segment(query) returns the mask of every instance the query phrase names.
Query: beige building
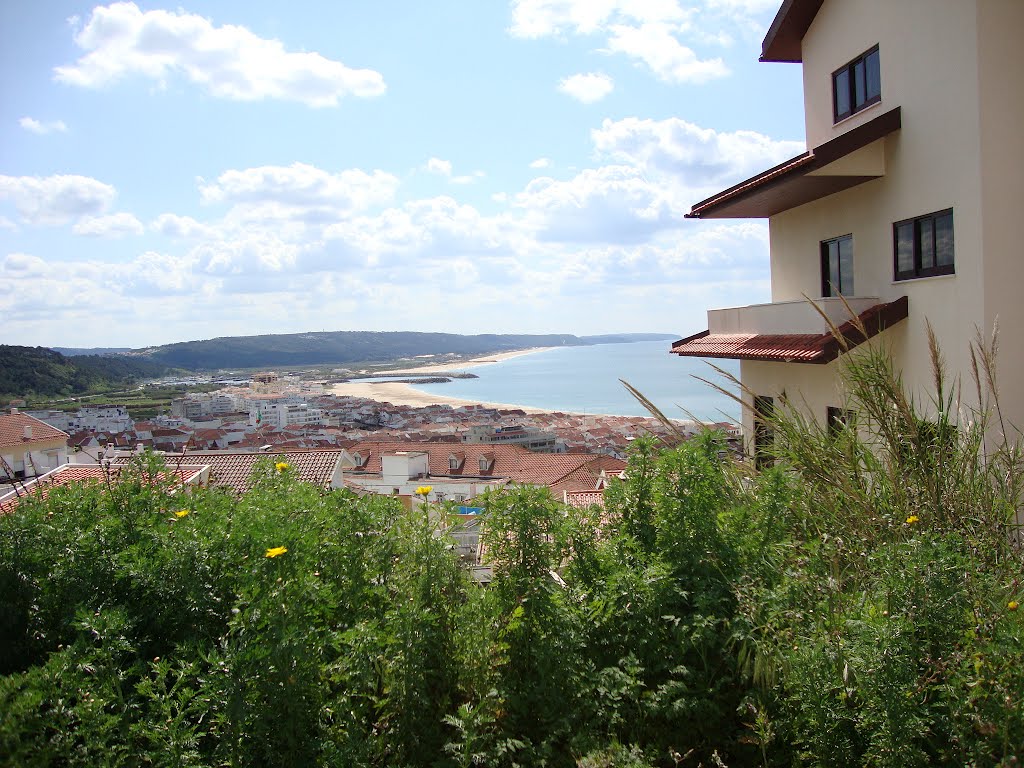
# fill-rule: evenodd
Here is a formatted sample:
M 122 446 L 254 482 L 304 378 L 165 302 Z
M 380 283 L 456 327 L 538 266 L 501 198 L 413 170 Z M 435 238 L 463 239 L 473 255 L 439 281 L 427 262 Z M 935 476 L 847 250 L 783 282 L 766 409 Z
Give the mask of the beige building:
M 964 386 L 964 400 L 970 400 L 970 346 L 978 329 L 987 336 L 998 321 L 1001 350 L 999 374 L 1004 410 L 1012 424 L 1024 427 L 1024 357 L 1015 346 L 1024 328 L 1024 303 L 1011 295 L 1018 280 L 1024 280 L 1024 255 L 1017 208 L 1024 199 L 1024 50 L 1024 1 L 1006 0 L 785 0 L 764 40 L 761 61 L 802 63 L 808 151 L 693 206 L 690 218 L 769 218 L 772 304 L 708 311 L 708 330 L 677 342 L 672 351 L 682 355 L 739 359 L 749 407 L 743 410 L 748 449 L 756 437 L 753 405 L 770 408 L 784 392 L 822 421 L 840 414 L 844 399 L 837 374 L 840 350 L 826 324 L 804 297 L 814 298 L 839 325 L 850 317 L 838 295 L 843 295 L 876 339 L 891 349 L 906 384 L 919 399 L 928 396 L 931 381 L 926 322 L 935 329 L 949 370 Z
M 12 408 L 8 413 L 0 414 L 0 482 L 30 478 L 43 474 L 67 462 L 68 452 L 67 446 L 68 435 L 44 422 Z

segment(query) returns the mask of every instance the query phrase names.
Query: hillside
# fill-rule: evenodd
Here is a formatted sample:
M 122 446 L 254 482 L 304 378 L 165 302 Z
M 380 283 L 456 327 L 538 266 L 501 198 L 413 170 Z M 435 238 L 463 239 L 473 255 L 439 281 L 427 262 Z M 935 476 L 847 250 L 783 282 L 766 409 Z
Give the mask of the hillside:
M 159 376 L 167 372 L 167 367 L 160 363 L 144 359 L 121 356 L 85 355 L 70 358 L 47 348 L 0 345 L 0 396 L 29 396 L 78 395 L 123 387 L 137 379 Z
M 647 339 L 651 334 L 622 335 L 584 338 L 569 334 L 490 334 L 468 335 L 414 332 L 339 331 L 293 334 L 229 337 L 176 343 L 131 352 L 133 358 L 141 357 L 163 365 L 194 370 L 379 362 L 425 355 L 478 355 L 534 347 L 571 346 Z

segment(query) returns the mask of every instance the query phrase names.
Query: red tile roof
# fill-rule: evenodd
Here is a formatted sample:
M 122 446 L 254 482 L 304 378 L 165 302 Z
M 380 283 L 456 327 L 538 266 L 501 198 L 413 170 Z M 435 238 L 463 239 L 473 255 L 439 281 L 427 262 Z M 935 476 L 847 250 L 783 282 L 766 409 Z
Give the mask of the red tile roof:
M 0 500 L 0 514 L 12 511 L 23 497 L 29 496 L 46 499 L 53 489 L 76 484 L 91 484 L 104 483 L 109 479 L 115 483 L 127 466 L 126 462 L 107 466 L 66 464 L 36 479 L 26 483 L 15 492 L 9 493 Z M 175 486 L 194 482 L 203 470 L 205 466 L 194 464 L 172 467 L 159 474 L 156 479 L 163 480 L 173 477 Z
M 343 455 L 342 450 L 297 450 L 258 452 L 220 452 L 190 451 L 185 455 L 188 461 L 210 465 L 210 485 L 230 488 L 240 494 L 250 489 L 254 467 L 258 461 L 269 459 L 273 462 L 284 461 L 296 472 L 300 480 L 324 489 L 329 488 L 336 469 Z
M 820 334 L 711 334 L 705 331 L 676 342 L 670 352 L 685 356 L 823 364 L 830 362 L 846 351 L 858 345 L 908 316 L 908 300 L 905 296 L 888 303 L 875 305 L 859 315 L 856 321 L 848 321 L 837 328 L 835 335 L 831 331 Z
M 38 419 L 23 413 L 13 413 L 0 414 L 0 448 L 30 446 L 37 443 L 68 439 L 68 434 Z M 26 438 L 26 428 L 28 428 L 31 436 Z
M 602 469 L 617 473 L 626 467 L 625 462 L 608 456 L 584 453 L 556 454 L 532 452 L 518 445 L 489 445 L 461 444 L 459 452 L 465 455 L 460 471 L 467 476 L 500 477 L 515 483 L 547 486 L 557 490 L 590 490 L 594 488 Z M 428 454 L 429 473 L 438 476 L 450 476 L 449 458 L 453 453 L 450 445 L 430 442 L 394 442 L 364 441 L 349 448 L 351 454 L 359 453 L 365 460 L 363 470 L 374 474 L 381 473 L 381 454 L 402 451 L 421 451 Z M 479 462 L 482 456 L 489 462 L 488 470 L 481 472 Z

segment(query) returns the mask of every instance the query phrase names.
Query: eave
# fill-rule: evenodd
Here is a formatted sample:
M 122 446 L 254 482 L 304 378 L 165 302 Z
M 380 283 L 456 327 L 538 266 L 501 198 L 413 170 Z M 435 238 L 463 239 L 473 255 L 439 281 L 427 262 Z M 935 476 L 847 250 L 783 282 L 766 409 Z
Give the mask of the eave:
M 706 330 L 675 342 L 670 351 L 682 356 L 815 364 L 825 364 L 837 359 L 840 355 L 877 335 L 887 328 L 907 318 L 908 314 L 908 298 L 904 296 L 890 302 L 876 305 L 862 312 L 856 319 L 845 322 L 835 330 L 820 334 L 712 334 Z
M 746 180 L 694 205 L 686 218 L 766 218 L 883 176 L 884 168 L 873 162 L 859 164 L 854 154 L 901 128 L 901 108 L 897 107 L 783 163 Z
M 822 5 L 824 0 L 784 0 L 763 41 L 760 62 L 773 62 L 796 63 L 802 62 L 802 40 Z

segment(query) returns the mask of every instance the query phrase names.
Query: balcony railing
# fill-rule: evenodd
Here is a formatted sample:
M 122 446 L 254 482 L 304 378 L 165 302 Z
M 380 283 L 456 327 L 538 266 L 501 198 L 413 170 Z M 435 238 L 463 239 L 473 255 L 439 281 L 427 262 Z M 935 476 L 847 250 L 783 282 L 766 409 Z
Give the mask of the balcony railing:
M 822 334 L 831 331 L 825 317 L 836 327 L 883 301 L 876 297 L 847 297 L 814 299 L 817 309 L 806 299 L 730 308 L 708 310 L 709 334 Z

